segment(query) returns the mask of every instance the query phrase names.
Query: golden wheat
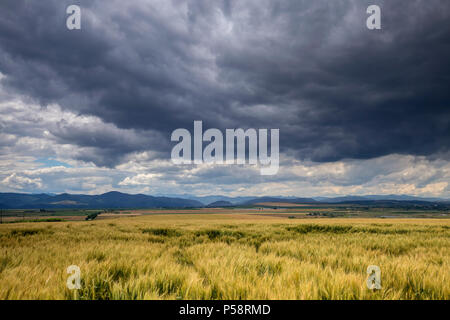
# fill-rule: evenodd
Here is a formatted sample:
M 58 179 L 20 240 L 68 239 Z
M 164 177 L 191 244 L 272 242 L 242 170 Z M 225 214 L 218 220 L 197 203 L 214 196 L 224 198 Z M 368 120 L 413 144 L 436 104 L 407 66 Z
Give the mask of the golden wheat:
M 449 299 L 450 220 L 333 219 L 294 220 L 233 214 L 185 215 L 157 215 L 82 222 L 48 222 L 0 225 L 0 299 Z M 366 287 L 367 265 L 378 265 L 381 269 L 381 290 L 371 291 Z M 80 266 L 82 289 L 70 291 L 66 286 L 67 275 L 66 268 L 70 265 Z

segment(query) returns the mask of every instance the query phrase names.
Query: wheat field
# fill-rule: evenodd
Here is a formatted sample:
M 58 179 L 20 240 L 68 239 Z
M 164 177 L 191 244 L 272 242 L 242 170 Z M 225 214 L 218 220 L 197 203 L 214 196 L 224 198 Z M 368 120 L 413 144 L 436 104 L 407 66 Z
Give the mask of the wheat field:
M 440 219 L 290 219 L 233 214 L 167 214 L 89 221 L 21 223 L 0 225 L 0 299 L 450 299 L 450 220 Z M 381 290 L 368 290 L 366 269 L 370 264 L 381 267 Z M 78 265 L 81 271 L 81 290 L 69 290 L 65 284 L 69 275 L 66 270 L 69 265 Z

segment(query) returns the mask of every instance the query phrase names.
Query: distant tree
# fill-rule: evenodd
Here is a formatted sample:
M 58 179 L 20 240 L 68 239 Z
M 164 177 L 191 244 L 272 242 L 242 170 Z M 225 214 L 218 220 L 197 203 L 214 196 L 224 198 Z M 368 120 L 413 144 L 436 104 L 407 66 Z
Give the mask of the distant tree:
M 87 221 L 93 220 L 97 218 L 97 216 L 102 212 L 98 212 L 94 213 L 88 214 L 86 218 L 84 219 Z

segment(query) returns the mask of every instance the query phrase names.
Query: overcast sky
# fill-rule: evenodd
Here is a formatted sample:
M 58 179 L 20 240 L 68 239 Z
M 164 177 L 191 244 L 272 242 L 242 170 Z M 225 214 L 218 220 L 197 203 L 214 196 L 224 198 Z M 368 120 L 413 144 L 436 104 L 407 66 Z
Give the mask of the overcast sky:
M 114 190 L 132 193 L 161 194 L 192 194 L 328 196 L 354 194 L 404 194 L 450 198 L 450 2 L 446 0 L 288 0 L 190 1 L 176 0 L 90 1 L 42 0 L 0 0 L 0 192 L 62 192 L 96 194 Z M 179 127 L 193 130 L 193 120 L 202 120 L 204 128 L 280 128 L 280 170 L 276 176 L 261 176 L 258 168 L 250 166 L 176 165 L 170 162 L 171 132 Z M 82 9 L 81 30 L 66 29 L 66 7 L 71 4 L 78 4 Z M 366 8 L 372 4 L 380 5 L 382 12 L 382 30 L 368 30 Z

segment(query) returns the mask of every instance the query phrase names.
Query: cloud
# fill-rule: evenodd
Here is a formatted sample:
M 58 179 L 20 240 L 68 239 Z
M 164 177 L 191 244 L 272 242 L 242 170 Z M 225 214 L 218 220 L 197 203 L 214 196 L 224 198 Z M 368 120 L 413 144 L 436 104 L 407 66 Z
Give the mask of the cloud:
M 129 129 L 121 129 L 113 124 L 103 122 L 99 117 L 76 114 L 70 111 L 64 111 L 57 105 L 51 105 L 43 107 L 33 104 L 27 104 L 19 100 L 12 100 L 0 104 L 0 111 L 5 115 L 0 121 L 0 125 L 2 129 L 0 146 L 10 151 L 31 153 L 37 156 L 46 157 L 55 155 L 94 163 L 98 165 L 111 167 L 124 159 L 129 154 L 153 149 L 152 157 L 158 157 L 163 144 L 163 139 L 158 132 L 150 130 L 145 131 Z
M 119 186 L 128 186 L 139 185 L 137 186 L 144 185 L 150 185 L 154 179 L 162 175 L 160 174 L 151 173 L 149 174 L 139 174 L 135 176 L 131 177 L 127 177 L 123 180 L 118 183 Z
M 42 180 L 39 178 L 34 179 L 30 179 L 30 178 L 18 175 L 14 173 L 2 180 L 2 184 L 4 184 L 7 188 L 20 190 L 25 189 L 33 188 L 34 189 L 38 189 L 42 188 Z
M 24 1 L 2 0 L 0 5 L 0 180 L 5 182 L 4 189 L 87 192 L 115 189 L 137 192 L 184 193 L 186 189 L 200 193 L 314 195 L 319 194 L 410 193 L 448 196 L 450 141 L 449 44 L 450 6 L 447 0 L 413 0 L 387 1 L 381 0 L 291 1 L 275 2 L 268 0 L 233 1 L 108 1 L 75 1 L 82 7 L 82 30 L 69 32 L 65 26 L 66 8 L 73 0 Z M 279 175 L 262 178 L 255 167 L 197 166 L 178 167 L 170 164 L 170 133 L 179 127 L 192 130 L 193 120 L 202 120 L 205 128 L 279 128 L 282 161 Z M 382 31 L 370 31 L 365 27 L 366 9 L 369 4 L 379 4 L 382 9 Z M 74 167 L 44 172 L 37 159 L 51 158 Z
M 30 97 L 44 105 L 55 103 L 74 113 L 96 117 L 123 130 L 131 129 L 155 132 L 163 139 L 178 127 L 191 127 L 193 120 L 199 119 L 211 127 L 280 127 L 282 151 L 291 151 L 299 158 L 320 161 L 333 161 L 347 158 L 366 159 L 393 153 L 428 155 L 446 153 L 450 144 L 448 75 L 450 66 L 446 61 L 450 53 L 447 41 L 450 24 L 450 7 L 447 1 L 433 0 L 425 8 L 422 1 L 374 1 L 382 6 L 383 31 L 371 32 L 365 26 L 367 1 L 289 1 L 282 4 L 269 1 L 212 1 L 200 4 L 195 1 L 167 2 L 113 1 L 107 6 L 98 1 L 79 1 L 84 13 L 82 31 L 70 32 L 64 28 L 64 9 L 69 1 L 25 2 L 2 1 L 0 70 L 5 76 L 1 81 L 12 90 Z M 90 139 L 94 130 L 103 131 L 95 125 L 84 135 L 75 128 L 68 130 L 61 124 L 58 135 L 62 139 L 79 139 L 80 145 L 101 148 L 104 152 L 97 157 L 88 157 L 84 160 L 110 166 L 121 162 L 125 154 L 141 150 L 140 145 L 118 140 L 113 143 L 97 135 L 98 139 Z M 171 146 L 166 139 L 163 143 L 151 142 L 145 148 L 167 152 Z
M 257 167 L 229 165 L 214 166 L 209 164 L 174 166 L 169 160 L 153 159 L 142 154 L 115 168 L 98 167 L 93 164 L 77 165 L 73 167 L 58 166 L 43 167 L 31 158 L 24 157 L 21 164 L 11 165 L 9 161 L 0 159 L 0 192 L 13 191 L 33 192 L 76 193 L 96 194 L 113 190 L 132 193 L 173 194 L 195 194 L 200 195 L 223 194 L 232 196 L 255 195 L 312 196 L 332 196 L 352 194 L 358 195 L 371 194 L 399 194 L 403 193 L 421 196 L 434 196 L 450 198 L 450 162 L 438 159 L 432 160 L 422 156 L 393 155 L 365 160 L 338 161 L 326 163 L 305 161 L 284 157 L 279 172 L 276 176 L 261 176 Z

